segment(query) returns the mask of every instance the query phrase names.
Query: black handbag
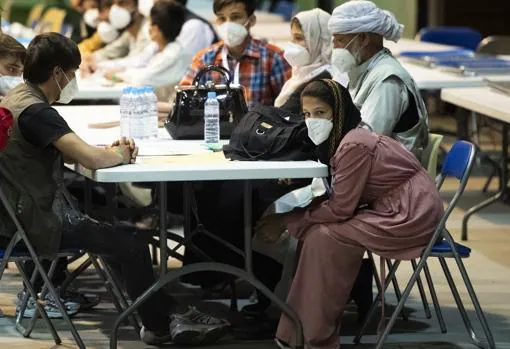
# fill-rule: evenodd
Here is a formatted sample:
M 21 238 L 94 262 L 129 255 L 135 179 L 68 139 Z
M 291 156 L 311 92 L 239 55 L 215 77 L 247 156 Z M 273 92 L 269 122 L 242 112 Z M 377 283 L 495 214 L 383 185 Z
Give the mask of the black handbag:
M 315 146 L 308 136 L 308 132 L 307 127 L 304 121 L 295 115 L 278 108 L 258 104 L 252 107 L 250 111 L 243 117 L 233 132 L 228 144 L 223 147 L 225 157 L 235 160 L 264 160 L 283 161 L 316 160 Z
M 241 86 L 231 86 L 232 78 L 230 72 L 223 67 L 211 65 L 199 71 L 195 77 L 191 86 L 180 86 L 176 87 L 176 96 L 174 104 L 165 126 L 168 132 L 173 139 L 202 139 L 204 135 L 204 105 L 207 98 L 207 93 L 211 91 L 215 92 L 220 105 L 220 134 L 221 138 L 229 138 L 234 128 L 246 113 L 248 109 L 245 99 L 244 92 Z M 225 85 L 214 85 L 212 81 L 208 81 L 205 85 L 199 83 L 202 77 L 208 72 L 215 72 L 219 73 L 225 78 Z

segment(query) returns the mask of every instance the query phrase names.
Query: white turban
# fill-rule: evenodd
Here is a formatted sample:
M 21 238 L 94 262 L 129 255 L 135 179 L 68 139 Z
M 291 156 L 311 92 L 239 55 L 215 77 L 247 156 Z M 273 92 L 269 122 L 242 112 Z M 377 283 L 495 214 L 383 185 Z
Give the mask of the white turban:
M 391 12 L 384 10 L 378 8 L 373 2 L 364 0 L 351 0 L 335 8 L 328 24 L 329 31 L 334 34 L 376 33 L 389 40 L 397 42 L 400 38 L 405 27 L 397 21 L 395 17 Z

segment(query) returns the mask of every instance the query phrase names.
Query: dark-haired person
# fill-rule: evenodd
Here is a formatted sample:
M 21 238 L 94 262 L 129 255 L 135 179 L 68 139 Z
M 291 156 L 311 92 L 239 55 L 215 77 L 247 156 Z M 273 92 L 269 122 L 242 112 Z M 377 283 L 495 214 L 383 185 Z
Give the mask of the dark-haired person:
M 26 54 L 26 48 L 12 37 L 6 34 L 0 33 L 0 97 L 3 96 L 14 87 L 23 82 L 21 75 L 23 71 L 23 64 Z
M 0 184 L 11 205 L 18 208 L 18 215 L 31 241 L 40 255 L 53 255 L 60 249 L 78 249 L 105 256 L 122 279 L 131 299 L 136 299 L 155 282 L 146 238 L 134 231 L 95 221 L 71 209 L 65 200 L 62 176 L 64 163 L 78 163 L 89 169 L 97 169 L 132 163 L 136 160 L 138 149 L 131 139 L 122 138 L 103 148 L 89 145 L 76 135 L 66 122 L 52 106 L 55 102 L 69 103 L 78 91 L 75 74 L 81 62 L 79 50 L 73 41 L 57 33 L 47 33 L 35 37 L 28 47 L 24 70 L 24 82 L 11 90 L 0 105 L 10 110 L 15 120 L 11 136 L 7 145 L 0 153 Z M 226 327 L 224 322 L 201 313 L 192 307 L 185 314 L 174 314 L 177 305 L 174 299 L 159 291 L 138 309 L 143 325 L 140 338 L 147 344 L 160 344 L 171 340 L 183 344 L 196 344 L 204 341 L 213 342 L 225 333 Z M 4 209 L 0 209 L 0 244 L 5 247 L 16 231 Z
M 170 0 L 160 0 L 151 8 L 149 32 L 152 42 L 140 56 L 106 62 L 107 66 L 115 69 L 105 74 L 106 78 L 116 81 L 123 81 L 131 85 L 149 85 L 157 88 L 161 98 L 167 99 L 169 92 L 161 90 L 172 90 L 184 75 L 192 57 L 176 39 L 180 32 L 184 21 L 185 9 L 177 2 Z M 100 64 L 99 67 L 106 67 Z
M 187 74 L 179 84 L 184 85 L 190 85 L 198 72 L 206 66 L 211 65 L 223 66 L 231 72 L 234 83 L 242 85 L 245 89 L 248 105 L 259 103 L 266 105 L 273 105 L 284 84 L 291 77 L 291 68 L 283 57 L 283 51 L 272 45 L 253 38 L 250 34 L 250 28 L 256 24 L 256 18 L 254 14 L 256 4 L 255 0 L 214 0 L 213 6 L 219 35 L 222 41 L 207 48 L 198 53 L 193 59 L 192 65 Z M 215 83 L 219 83 L 223 80 L 218 73 L 208 73 L 202 78 L 201 83 L 212 79 Z
M 442 202 L 433 181 L 416 157 L 397 141 L 359 126 L 362 120 L 347 90 L 332 80 L 313 81 L 302 91 L 301 100 L 309 137 L 317 147 L 321 161 L 329 166 L 331 193 L 328 198 L 316 199 L 307 209 L 298 209 L 288 214 L 268 216 L 257 224 L 256 231 L 259 237 L 269 242 L 275 242 L 285 230 L 303 243 L 298 266 L 287 300 L 288 304 L 296 311 L 303 325 L 306 349 L 340 349 L 338 333 L 342 316 L 366 249 L 386 258 L 395 259 L 411 259 L 418 258 L 429 241 L 443 212 Z M 292 321 L 282 315 L 276 336 L 280 348 L 289 348 L 295 337 Z
M 94 73 L 97 69 L 97 63 L 106 60 L 116 59 L 140 54 L 150 43 L 149 35 L 144 29 L 146 25 L 146 18 L 138 12 L 138 0 L 113 0 L 113 5 L 109 11 L 109 23 L 122 33 L 118 38 L 104 47 L 96 51 L 91 55 L 85 57 L 80 67 L 81 72 L 85 77 L 87 74 Z
M 197 14 L 186 8 L 187 0 L 174 0 L 180 4 L 185 8 L 184 22 L 181 33 L 177 39 L 188 52 L 192 56 L 196 55 L 201 50 L 211 45 L 219 40 L 219 39 L 211 23 Z M 150 17 L 150 10 L 159 0 L 139 0 L 139 10 L 145 17 Z

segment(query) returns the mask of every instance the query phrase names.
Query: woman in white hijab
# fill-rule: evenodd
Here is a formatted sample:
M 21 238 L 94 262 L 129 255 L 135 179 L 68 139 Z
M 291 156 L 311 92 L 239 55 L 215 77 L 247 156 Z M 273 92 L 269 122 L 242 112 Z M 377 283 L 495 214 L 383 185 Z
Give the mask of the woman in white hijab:
M 328 22 L 331 16 L 326 12 L 320 9 L 312 9 L 314 10 L 304 11 L 299 13 L 291 20 L 291 27 L 292 41 L 285 50 L 284 56 L 288 62 L 292 67 L 292 77 L 285 84 L 276 100 L 274 105 L 292 113 L 299 114 L 301 110 L 300 101 L 300 95 L 305 86 L 312 80 L 327 79 L 331 79 L 331 67 L 330 63 L 332 48 L 332 44 L 331 35 L 328 29 Z

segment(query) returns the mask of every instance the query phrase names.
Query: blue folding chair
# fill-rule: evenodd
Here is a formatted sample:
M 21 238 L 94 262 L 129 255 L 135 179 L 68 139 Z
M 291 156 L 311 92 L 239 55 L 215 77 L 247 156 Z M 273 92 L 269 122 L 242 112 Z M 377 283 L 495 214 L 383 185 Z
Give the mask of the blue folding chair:
M 447 177 L 453 177 L 459 179 L 459 185 L 455 194 L 445 211 L 419 261 L 397 305 L 384 330 L 378 337 L 376 349 L 381 349 L 396 321 L 398 315 L 402 310 L 407 299 L 422 270 L 427 269 L 427 260 L 430 256 L 438 258 L 459 311 L 466 329 L 473 343 L 480 348 L 495 348 L 495 343 L 492 334 L 462 260 L 469 257 L 471 250 L 467 247 L 456 243 L 445 227 L 449 216 L 455 207 L 467 184 L 475 158 L 476 150 L 474 145 L 465 141 L 457 141 L 448 154 L 444 162 L 441 172 L 435 181 L 439 190 Z M 456 262 L 482 328 L 486 339 L 486 343 L 482 342 L 476 334 L 470 320 L 446 262 L 446 258 L 453 258 Z M 354 343 L 359 343 L 376 311 L 377 305 L 381 298 L 381 292 L 376 298 L 363 325 L 354 339 Z M 386 278 L 389 282 L 393 278 L 401 261 L 396 259 Z M 440 322 L 443 322 L 437 299 L 433 299 Z M 386 282 L 383 292 L 387 289 L 388 282 Z
M 468 27 L 427 27 L 420 30 L 417 35 L 417 39 L 421 41 L 429 42 L 460 47 L 475 51 L 482 38 L 481 33 Z

